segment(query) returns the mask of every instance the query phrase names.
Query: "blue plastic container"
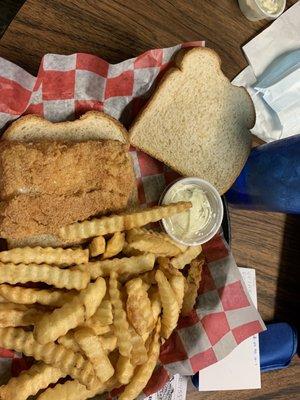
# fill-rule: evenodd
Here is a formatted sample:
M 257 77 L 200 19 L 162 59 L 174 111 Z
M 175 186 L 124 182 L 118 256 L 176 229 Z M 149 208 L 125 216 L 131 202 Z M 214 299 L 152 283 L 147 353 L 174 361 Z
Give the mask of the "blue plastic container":
M 271 211 L 295 214 L 300 213 L 300 134 L 292 137 L 265 144 L 253 149 L 240 175 L 226 195 L 226 198 L 229 203 L 240 208 L 258 210 Z

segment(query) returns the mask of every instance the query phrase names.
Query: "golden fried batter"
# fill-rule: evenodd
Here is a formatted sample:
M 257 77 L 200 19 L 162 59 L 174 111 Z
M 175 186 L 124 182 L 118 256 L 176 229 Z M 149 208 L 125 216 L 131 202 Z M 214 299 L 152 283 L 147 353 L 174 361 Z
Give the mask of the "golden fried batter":
M 0 231 L 1 237 L 18 239 L 28 235 L 57 232 L 58 228 L 76 221 L 81 221 L 94 215 L 117 211 L 125 209 L 135 185 L 131 159 L 125 145 L 117 141 L 105 141 L 91 141 L 76 143 L 51 142 L 47 141 L 33 143 L 0 141 Z

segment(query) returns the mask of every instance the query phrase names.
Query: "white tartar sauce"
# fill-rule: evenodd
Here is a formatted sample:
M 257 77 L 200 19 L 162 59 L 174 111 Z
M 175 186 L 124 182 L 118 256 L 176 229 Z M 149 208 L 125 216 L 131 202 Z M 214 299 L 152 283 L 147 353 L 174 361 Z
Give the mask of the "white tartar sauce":
M 281 9 L 283 4 L 283 0 L 256 0 L 259 5 L 263 10 L 264 11 L 271 14 L 277 14 Z
M 176 185 L 168 191 L 164 199 L 165 204 L 173 203 L 181 201 L 190 201 L 192 204 L 192 208 L 184 212 L 168 218 L 167 222 L 172 232 L 176 237 L 180 237 L 184 240 L 190 239 L 202 233 L 200 232 L 205 229 L 214 217 L 211 205 L 205 191 L 195 184 L 183 184 L 181 185 Z

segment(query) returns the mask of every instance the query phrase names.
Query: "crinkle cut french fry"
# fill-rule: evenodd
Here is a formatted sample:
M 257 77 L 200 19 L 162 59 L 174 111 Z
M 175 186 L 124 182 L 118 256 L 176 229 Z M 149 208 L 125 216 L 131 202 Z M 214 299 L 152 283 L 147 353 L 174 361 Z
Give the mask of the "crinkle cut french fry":
M 123 245 L 122 253 L 128 257 L 136 256 L 141 255 L 144 253 L 132 247 L 127 243 L 125 241 L 124 247 Z
M 0 310 L 0 327 L 17 327 L 34 325 L 45 313 L 39 310 L 34 308 L 25 310 L 10 309 L 4 310 Z
M 178 269 L 173 267 L 170 262 L 170 259 L 166 257 L 158 257 L 157 260 L 159 267 L 160 270 L 165 274 L 168 279 L 172 276 L 175 275 L 180 276 L 183 274 Z
M 159 356 L 160 346 L 159 340 L 160 336 L 160 321 L 158 321 L 154 336 L 149 349 L 148 357 L 149 357 L 145 364 L 138 367 L 131 381 L 125 388 L 124 392 L 119 395 L 119 400 L 133 400 L 137 398 L 147 384 L 154 370 Z
M 94 333 L 98 336 L 105 335 L 103 334 L 111 333 L 112 331 L 112 325 L 105 326 L 101 326 L 93 324 L 90 323 L 90 318 L 89 320 L 85 322 L 82 326 L 85 327 L 87 327 L 93 330 Z
M 104 278 L 98 278 L 96 282 L 89 284 L 85 290 L 84 290 L 70 302 L 58 309 L 55 309 L 51 314 L 46 315 L 37 322 L 34 329 L 34 336 L 39 343 L 44 344 L 53 341 L 66 334 L 69 330 L 73 329 L 82 324 L 91 317 L 99 306 L 106 292 L 106 284 Z
M 142 335 L 150 331 L 153 324 L 153 318 L 151 304 L 147 291 L 143 285 L 143 281 L 139 278 L 135 278 L 126 283 L 126 286 L 128 297 L 127 296 L 126 307 L 127 315 L 128 319 L 138 334 Z
M 142 340 L 144 344 L 146 351 L 147 352 L 149 348 L 149 336 L 151 335 L 152 331 L 156 325 L 158 319 L 161 313 L 162 308 L 160 300 L 156 300 L 152 302 L 152 303 L 153 323 L 153 327 L 151 327 L 151 330 L 142 335 Z
M 115 272 L 119 275 L 120 274 L 127 274 L 134 275 L 149 271 L 153 269 L 155 261 L 155 256 L 152 254 L 144 254 L 144 255 L 129 257 L 131 258 L 124 257 L 124 258 L 99 261 L 91 262 L 77 266 L 72 268 L 73 271 L 78 270 L 82 271 L 86 271 L 90 274 L 92 279 L 96 279 L 100 276 L 104 277 L 109 276 L 111 272 Z
M 201 280 L 202 270 L 205 260 L 205 258 L 203 254 L 201 254 L 195 259 L 191 261 L 190 267 L 188 271 L 187 282 L 195 282 L 200 283 Z
M 95 325 L 100 326 L 106 326 L 112 324 L 113 322 L 112 306 L 110 301 L 108 300 L 103 300 L 93 316 L 85 323 L 89 326 Z
M 36 324 L 34 328 L 34 336 L 39 343 L 44 344 L 54 341 L 59 337 L 64 335 L 70 330 L 80 325 L 84 320 L 84 308 L 82 304 L 77 297 L 71 302 L 66 304 L 61 308 L 57 309 L 53 311 L 52 315 L 46 316 L 40 319 Z
M 158 234 L 153 233 L 144 229 L 133 229 L 128 231 L 126 237 L 129 246 L 142 252 L 153 253 L 161 256 L 172 257 L 181 254 L 181 250 L 180 249 L 172 239 L 166 239 L 167 235 L 162 233 Z
M 20 264 L 16 265 L 10 263 L 6 264 L 0 263 L 0 283 L 5 283 L 14 284 L 32 282 L 41 282 L 60 288 L 73 289 L 80 290 L 85 288 L 88 284 L 90 280 L 90 276 L 87 271 L 73 270 L 67 270 L 44 264 L 39 265 L 35 264 Z
M 102 323 L 103 326 L 112 324 L 113 322 L 112 305 L 110 300 L 103 300 L 100 305 L 96 311 L 94 315 L 97 319 L 98 321 Z
M 148 239 L 148 238 L 147 238 L 142 237 L 138 238 L 134 241 L 130 243 L 129 247 L 137 250 L 143 253 L 151 253 L 155 254 L 159 256 L 164 256 L 171 257 L 181 254 L 180 250 L 177 248 L 166 242 L 162 242 L 161 239 L 157 238 L 152 238 Z
M 133 366 L 140 365 L 146 362 L 147 360 L 147 350 L 145 346 L 144 342 L 141 336 L 137 334 L 133 327 L 129 324 L 129 329 L 131 336 L 132 347 L 131 358 L 131 362 Z
M 98 236 L 94 238 L 93 238 L 90 244 L 89 245 L 89 249 L 90 255 L 91 257 L 95 257 L 105 252 L 106 242 L 104 237 L 102 236 Z
M 26 400 L 29 396 L 33 396 L 38 393 L 42 389 L 47 388 L 51 384 L 56 383 L 59 379 L 65 377 L 66 373 L 63 372 L 58 368 L 40 362 L 35 364 L 28 370 L 24 371 L 17 377 L 11 378 L 7 384 L 0 387 L 0 399 L 7 400 Z
M 71 350 L 75 352 L 81 352 L 81 349 L 77 343 L 74 337 L 74 333 L 73 331 L 69 331 L 66 335 L 62 336 L 57 339 L 57 342 L 62 345 L 66 348 Z
M 133 375 L 134 371 L 134 367 L 131 362 L 130 358 L 120 355 L 118 361 L 117 360 L 116 373 L 116 377 L 118 381 L 119 382 L 124 385 L 128 384 Z
M 161 312 L 162 306 L 160 296 L 158 291 L 157 289 L 150 294 L 150 298 L 152 310 L 153 318 L 154 318 L 154 322 L 157 323 L 158 318 Z
M 75 291 L 64 292 L 56 290 L 39 289 L 27 288 L 16 286 L 11 286 L 3 283 L 0 287 L 0 295 L 4 297 L 6 301 L 10 301 L 19 304 L 32 304 L 37 303 L 54 307 L 59 307 L 67 302 L 72 300 L 76 293 Z
M 172 275 L 169 279 L 170 284 L 173 290 L 177 300 L 179 306 L 179 310 L 183 309 L 182 308 L 185 291 L 185 279 L 183 275 L 178 276 L 174 275 Z
M 88 262 L 89 256 L 88 250 L 78 249 L 70 249 L 56 248 L 46 247 L 48 248 L 36 247 L 33 248 L 29 247 L 25 247 L 23 248 L 16 248 L 9 250 L 0 252 L 0 262 L 6 263 L 21 264 L 32 264 L 30 263 L 39 264 L 51 264 L 64 266 L 76 264 L 80 264 Z
M 143 281 L 145 283 L 151 285 L 155 285 L 157 283 L 155 277 L 156 270 L 152 270 L 150 271 L 149 271 L 139 275 L 139 276 Z
M 151 285 L 148 283 L 142 280 L 142 286 L 143 290 L 148 291 L 150 289 Z
M 59 234 L 62 239 L 67 240 L 74 240 L 98 236 L 128 230 L 146 225 L 151 222 L 155 222 L 170 216 L 184 211 L 191 208 L 192 204 L 189 202 L 180 202 L 172 204 L 159 206 L 132 212 L 126 214 L 114 215 L 97 219 L 75 223 L 65 227 L 61 228 Z
M 179 243 L 174 241 L 168 234 L 162 232 L 158 232 L 150 229 L 142 228 L 135 228 L 127 232 L 127 238 L 129 233 L 133 234 L 132 238 L 134 239 L 135 234 L 137 236 L 136 237 L 143 234 L 150 235 L 153 237 L 158 238 L 165 242 L 171 243 L 171 244 L 176 246 L 180 251 L 181 252 L 183 252 L 187 250 L 188 246 Z
M 100 305 L 97 309 L 94 315 L 91 316 L 91 318 L 87 319 L 83 325 L 92 329 L 96 335 L 100 336 L 111 331 L 111 327 L 110 326 L 113 322 L 112 305 L 110 301 L 111 300 L 102 300 L 101 304 Z M 104 297 L 108 294 L 108 290 L 105 295 Z
M 173 267 L 178 269 L 182 269 L 194 259 L 202 252 L 202 247 L 203 246 L 199 245 L 197 246 L 189 247 L 185 252 L 176 257 L 172 258 L 170 262 Z
M 110 300 L 103 300 L 93 316 L 91 318 L 96 317 L 98 321 L 102 323 L 103 326 L 109 325 L 113 323 L 112 305 Z
M 102 278 L 98 278 L 94 283 L 90 283 L 86 289 L 80 292 L 78 297 L 83 304 L 85 309 L 85 320 L 90 319 L 95 313 L 99 307 L 106 293 L 106 281 Z
M 201 280 L 202 270 L 204 262 L 204 257 L 199 257 L 195 258 L 191 263 L 187 278 L 186 280 L 187 284 L 187 289 L 183 298 L 182 315 L 187 315 L 191 312 L 194 307 L 196 301 Z
M 101 387 L 104 392 L 105 388 L 105 385 L 101 383 L 101 385 L 95 389 L 90 390 L 76 380 L 72 380 L 66 382 L 62 384 L 58 384 L 52 388 L 48 388 L 47 390 L 40 394 L 37 400 L 66 400 L 70 399 L 75 400 L 85 400 L 92 397 L 96 396 L 99 391 Z
M 110 258 L 113 257 L 122 251 L 125 241 L 125 234 L 121 232 L 117 232 L 113 234 L 113 235 L 107 242 L 106 249 L 104 253 L 103 254 L 102 259 Z
M 156 275 L 156 279 L 158 284 L 160 297 L 161 299 L 163 309 L 162 320 L 162 336 L 167 339 L 169 338 L 176 326 L 178 321 L 179 313 L 179 306 L 174 292 L 170 284 L 165 276 L 161 270 L 157 270 Z
M 101 340 L 95 335 L 93 331 L 88 328 L 82 328 L 75 331 L 74 335 L 75 339 L 88 359 L 89 359 L 93 366 L 97 376 L 101 382 L 105 382 L 112 377 L 114 373 L 114 369 L 110 362 L 104 349 L 103 348 Z
M 109 353 L 113 351 L 117 348 L 117 337 L 113 334 L 110 331 L 109 333 L 101 336 L 98 336 L 102 343 L 102 346 L 105 351 Z
M 37 361 L 43 361 L 47 364 L 50 364 L 62 370 L 66 375 L 70 375 L 72 378 L 77 379 L 84 385 L 91 387 L 96 384 L 97 381 L 92 364 L 83 358 L 81 354 L 75 353 L 61 345 L 53 343 L 52 342 L 45 345 L 42 345 L 34 339 L 33 333 L 25 331 L 21 328 L 0 328 L 0 346 L 4 348 L 21 352 L 28 356 L 34 357 Z
M 94 388 L 90 390 L 76 380 L 68 381 L 62 384 L 58 384 L 53 388 L 48 389 L 39 396 L 37 400 L 85 400 L 101 394 L 112 389 L 120 386 L 116 381 L 114 377 L 108 381 L 104 383 L 98 381 Z
M 113 321 L 115 334 L 117 337 L 120 354 L 126 357 L 130 357 L 132 348 L 131 338 L 129 330 L 129 325 L 121 296 L 121 293 L 118 286 L 117 275 L 115 272 L 112 272 L 110 276 L 109 285 L 109 293 L 111 298 L 111 302 L 113 307 Z

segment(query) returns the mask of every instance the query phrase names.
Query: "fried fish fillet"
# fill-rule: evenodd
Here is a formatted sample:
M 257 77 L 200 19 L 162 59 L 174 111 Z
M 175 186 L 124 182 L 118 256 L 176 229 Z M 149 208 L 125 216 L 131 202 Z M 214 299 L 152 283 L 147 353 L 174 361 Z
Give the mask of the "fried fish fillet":
M 117 141 L 105 140 L 107 141 L 91 141 L 76 143 L 54 142 L 46 141 L 33 143 L 0 141 L 0 234 L 2 238 L 18 239 L 31 235 L 57 232 L 58 228 L 73 222 L 83 220 L 95 215 L 119 211 L 125 208 L 135 187 L 135 182 L 131 159 L 127 150 L 127 146 Z

